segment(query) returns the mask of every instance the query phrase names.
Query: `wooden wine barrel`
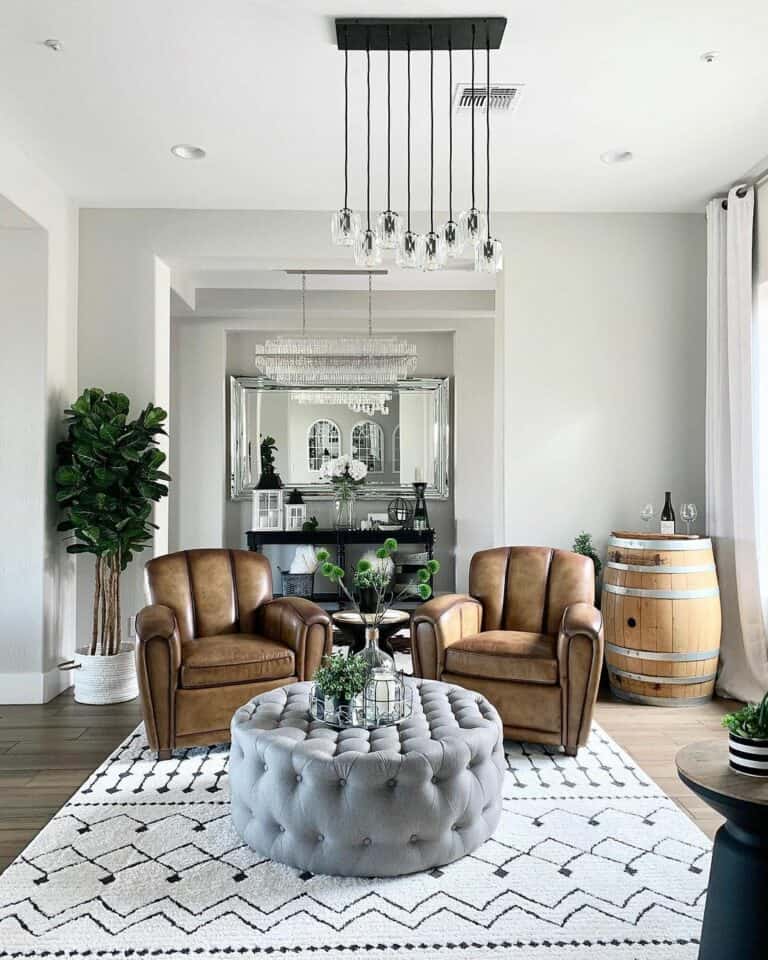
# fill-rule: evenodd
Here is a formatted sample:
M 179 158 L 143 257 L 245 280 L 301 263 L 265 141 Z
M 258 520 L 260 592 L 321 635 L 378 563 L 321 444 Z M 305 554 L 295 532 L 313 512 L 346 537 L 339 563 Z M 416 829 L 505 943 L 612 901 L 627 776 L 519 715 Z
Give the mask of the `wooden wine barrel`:
M 719 658 L 721 619 L 719 591 L 711 541 L 707 539 L 647 538 L 615 535 L 610 538 L 604 573 L 601 606 L 604 619 L 606 660 L 611 689 L 617 697 L 634 702 L 661 706 L 678 707 L 700 704 L 712 698 Z

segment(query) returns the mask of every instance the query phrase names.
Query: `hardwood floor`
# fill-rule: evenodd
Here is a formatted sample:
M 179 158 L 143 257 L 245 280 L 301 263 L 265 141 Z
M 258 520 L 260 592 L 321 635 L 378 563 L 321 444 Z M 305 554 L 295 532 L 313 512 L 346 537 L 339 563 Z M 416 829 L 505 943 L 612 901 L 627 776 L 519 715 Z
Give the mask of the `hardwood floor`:
M 0 706 L 0 872 L 29 843 L 101 762 L 140 721 L 139 701 L 105 707 L 75 704 L 71 689 L 46 705 Z M 608 693 L 602 693 L 596 710 L 596 719 L 701 829 L 711 837 L 722 821 L 678 780 L 673 758 L 681 746 L 722 733 L 720 717 L 735 705 L 720 699 L 701 707 L 668 710 L 627 704 L 612 699 Z

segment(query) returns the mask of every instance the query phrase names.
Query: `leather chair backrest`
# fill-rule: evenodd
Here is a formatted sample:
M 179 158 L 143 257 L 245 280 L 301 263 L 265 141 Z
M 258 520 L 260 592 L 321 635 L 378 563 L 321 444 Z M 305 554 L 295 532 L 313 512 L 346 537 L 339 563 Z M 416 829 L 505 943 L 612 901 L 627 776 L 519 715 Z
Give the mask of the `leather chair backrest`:
M 256 612 L 258 607 L 272 598 L 271 563 L 261 554 L 244 550 L 200 549 L 173 553 L 153 559 L 145 565 L 145 590 L 149 604 L 164 604 L 174 610 L 182 640 L 239 632 L 256 633 Z
M 557 634 L 565 607 L 576 602 L 594 603 L 595 587 L 594 565 L 589 558 L 571 552 L 543 547 L 520 546 L 495 548 L 476 553 L 470 562 L 469 591 L 483 606 L 482 630 L 513 630 L 549 634 Z

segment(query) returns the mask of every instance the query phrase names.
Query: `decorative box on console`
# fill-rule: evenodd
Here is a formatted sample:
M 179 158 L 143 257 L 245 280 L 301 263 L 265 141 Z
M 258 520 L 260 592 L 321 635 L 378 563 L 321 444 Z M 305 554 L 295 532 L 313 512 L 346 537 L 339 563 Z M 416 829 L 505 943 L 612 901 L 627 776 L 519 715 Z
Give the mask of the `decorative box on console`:
M 288 498 L 284 506 L 285 524 L 284 528 L 286 531 L 295 530 L 302 530 L 303 525 L 307 518 L 307 508 L 301 495 L 297 489 L 294 489 Z
M 253 491 L 252 508 L 252 525 L 254 530 L 283 531 L 283 491 L 278 489 L 257 489 Z

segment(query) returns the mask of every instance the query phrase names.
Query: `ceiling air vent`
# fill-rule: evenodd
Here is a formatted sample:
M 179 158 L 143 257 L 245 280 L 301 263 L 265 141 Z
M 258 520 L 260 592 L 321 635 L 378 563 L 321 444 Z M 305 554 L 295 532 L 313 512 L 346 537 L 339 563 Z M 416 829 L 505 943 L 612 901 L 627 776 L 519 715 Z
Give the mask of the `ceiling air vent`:
M 512 84 L 492 83 L 490 89 L 490 105 L 492 111 L 512 112 L 516 108 L 522 94 L 523 84 Z M 457 111 L 471 110 L 473 98 L 475 110 L 484 110 L 486 105 L 487 89 L 485 84 L 475 84 L 474 91 L 471 83 L 463 83 L 456 86 L 454 104 Z

